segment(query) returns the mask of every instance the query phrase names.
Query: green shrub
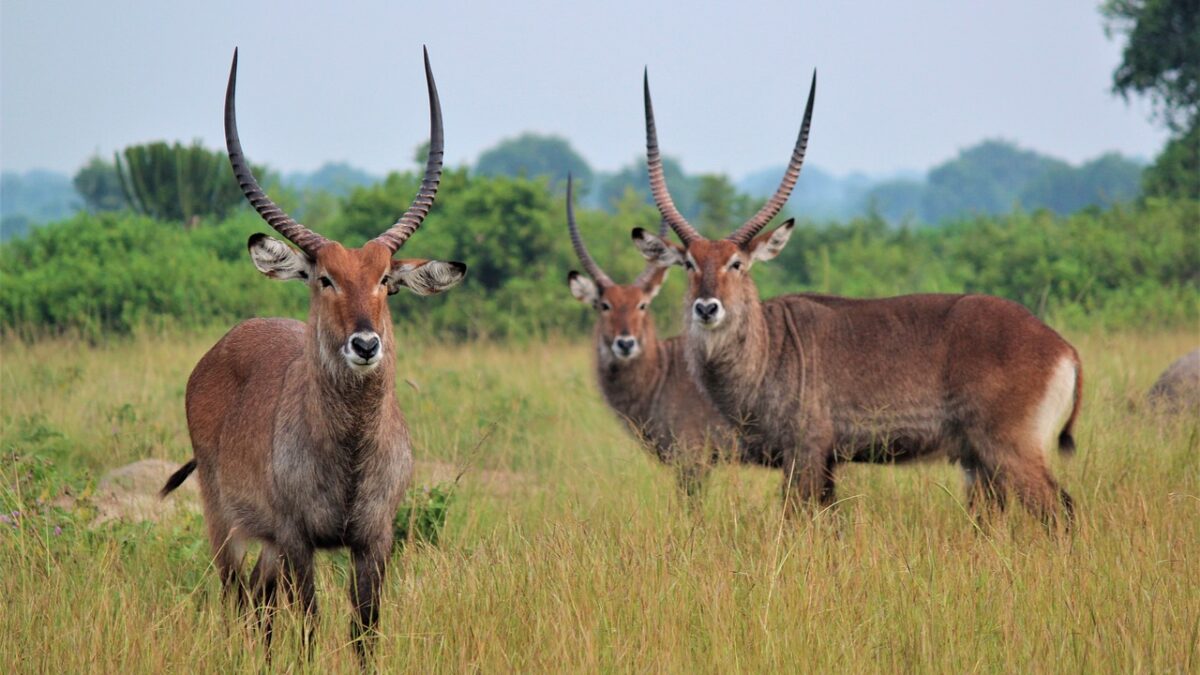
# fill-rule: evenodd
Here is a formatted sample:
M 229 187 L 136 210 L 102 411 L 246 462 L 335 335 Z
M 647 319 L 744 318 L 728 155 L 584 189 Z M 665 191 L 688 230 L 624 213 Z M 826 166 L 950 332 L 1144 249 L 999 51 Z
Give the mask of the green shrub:
M 394 521 L 394 540 L 398 546 L 415 541 L 437 547 L 446 520 L 448 510 L 455 497 L 455 483 L 440 483 L 433 486 L 411 489 L 407 492 Z
M 244 214 L 219 224 L 187 231 L 141 216 L 107 213 L 92 215 L 82 213 L 71 219 L 35 229 L 28 237 L 10 242 L 0 254 L 0 326 L 26 334 L 76 332 L 93 339 L 109 333 L 127 334 L 137 326 L 165 320 L 186 326 L 203 326 L 266 314 L 303 315 L 307 293 L 302 287 L 265 283 L 244 252 L 249 234 L 263 229 L 254 214 Z
M 754 273 L 764 297 L 803 290 L 867 297 L 919 292 L 981 292 L 1014 299 L 1040 314 L 1078 326 L 1182 325 L 1200 318 L 1200 203 L 1188 200 L 1151 199 L 1140 205 L 1087 210 L 1063 217 L 1044 211 L 960 220 L 936 229 L 892 229 L 876 215 L 824 227 L 800 225 L 778 260 L 757 267 Z M 304 316 L 309 294 L 302 284 L 267 281 L 254 269 L 244 250 L 249 234 L 269 230 L 254 213 L 244 212 L 188 230 L 132 214 L 83 214 L 35 230 L 0 250 L 0 328 L 28 337 L 72 331 L 94 340 L 110 334 L 127 334 L 139 326 L 169 324 L 190 327 L 224 325 L 255 316 Z M 391 301 L 394 320 L 405 334 L 524 340 L 555 334 L 586 335 L 595 317 L 565 289 L 566 272 L 579 267 L 566 233 L 563 198 L 552 196 L 544 181 L 505 177 L 479 178 L 455 169 L 446 173 L 437 205 L 400 256 L 463 260 L 470 269 L 462 286 L 438 297 L 418 297 L 402 292 Z M 629 192 L 613 214 L 577 209 L 581 230 L 595 259 L 618 283 L 630 281 L 645 265 L 628 239 L 632 227 L 658 228 L 658 213 Z M 381 185 L 357 189 L 346 198 L 321 233 L 354 247 L 383 232 L 407 209 L 419 179 L 412 173 L 392 175 Z M 683 273 L 674 270 L 654 308 L 663 335 L 678 331 Z

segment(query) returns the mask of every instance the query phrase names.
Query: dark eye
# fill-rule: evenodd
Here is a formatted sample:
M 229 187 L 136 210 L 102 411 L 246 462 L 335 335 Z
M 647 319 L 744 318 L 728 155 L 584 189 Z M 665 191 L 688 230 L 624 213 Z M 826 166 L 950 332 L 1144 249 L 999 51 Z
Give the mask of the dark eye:
M 737 270 L 741 269 L 742 265 L 741 260 L 734 260 L 730 265 L 730 269 Z
M 320 276 L 319 280 L 323 288 L 329 288 L 333 286 L 333 284 L 330 278 L 326 276 Z
M 694 264 L 689 260 L 685 260 L 684 264 L 686 269 L 690 271 L 694 270 L 695 268 Z
M 639 303 L 638 308 L 639 310 L 644 311 L 647 309 L 647 303 L 644 302 L 640 304 Z
M 607 311 L 611 310 L 611 306 L 608 302 L 604 302 L 602 301 L 600 305 L 601 310 L 603 311 Z

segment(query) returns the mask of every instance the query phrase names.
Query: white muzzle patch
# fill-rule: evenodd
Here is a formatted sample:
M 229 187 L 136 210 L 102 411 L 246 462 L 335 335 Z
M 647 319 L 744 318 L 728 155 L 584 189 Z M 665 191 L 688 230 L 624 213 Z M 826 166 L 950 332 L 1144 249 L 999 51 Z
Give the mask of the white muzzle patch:
M 693 303 L 692 312 L 693 325 L 709 330 L 713 330 L 721 325 L 726 315 L 726 312 L 720 300 L 715 298 L 699 298 Z
M 640 342 L 635 338 L 628 336 L 619 336 L 613 340 L 610 348 L 615 358 L 622 361 L 634 359 L 641 354 Z
M 382 359 L 382 342 L 380 336 L 372 331 L 361 331 L 352 334 L 343 346 L 341 351 L 343 357 L 352 370 L 365 373 L 375 368 Z

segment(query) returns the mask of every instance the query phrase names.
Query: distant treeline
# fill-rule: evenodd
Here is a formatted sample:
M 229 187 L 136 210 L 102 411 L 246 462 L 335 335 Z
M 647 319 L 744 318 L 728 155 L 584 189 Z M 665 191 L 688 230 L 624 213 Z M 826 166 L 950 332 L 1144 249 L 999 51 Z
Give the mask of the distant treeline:
M 1140 195 L 1144 165 L 1115 153 L 1106 154 L 1076 167 L 1061 160 L 1025 150 L 1005 141 L 987 141 L 962 151 L 955 159 L 934 167 L 923 177 L 908 177 L 846 184 L 841 202 L 827 205 L 835 210 L 834 217 L 874 212 L 889 222 L 937 225 L 952 219 L 975 215 L 1000 215 L 1018 208 L 1032 211 L 1042 209 L 1064 215 L 1092 206 L 1105 207 L 1134 200 Z M 802 192 L 800 204 L 820 209 L 827 198 L 819 192 L 806 201 Z M 750 194 L 770 194 L 759 189 Z
M 1200 318 L 1200 248 L 1196 201 L 1150 199 L 1139 204 L 1087 209 L 1065 217 L 1045 210 L 951 220 L 938 229 L 892 227 L 876 214 L 831 225 L 804 221 L 779 259 L 756 267 L 754 274 L 764 295 L 815 290 L 863 297 L 924 291 L 991 293 L 1016 300 L 1056 323 L 1077 326 L 1138 327 L 1192 324 Z M 267 280 L 256 272 L 244 249 L 249 234 L 268 230 L 255 214 L 243 208 L 225 220 L 204 219 L 189 226 L 121 212 L 79 215 L 44 226 L 5 244 L 0 252 L 0 329 L 28 336 L 74 331 L 95 338 L 165 323 L 185 327 L 224 326 L 252 316 L 305 314 L 308 291 L 299 283 Z M 447 171 L 434 210 L 403 251 L 406 256 L 462 260 L 470 266 L 466 283 L 444 295 L 422 298 L 400 293 L 391 301 L 400 329 L 457 338 L 529 339 L 550 334 L 580 335 L 590 329 L 593 316 L 570 297 L 565 284 L 567 271 L 578 268 L 567 237 L 563 199 L 541 179 L 482 176 L 460 169 Z M 353 189 L 347 196 L 307 205 L 306 224 L 353 247 L 380 233 L 407 208 L 418 183 L 415 173 L 393 174 L 380 184 Z M 628 238 L 632 227 L 656 228 L 660 217 L 632 188 L 613 201 L 613 214 L 587 207 L 578 213 L 582 231 L 594 256 L 615 280 L 631 279 L 644 264 Z M 712 233 L 724 231 L 754 207 L 735 192 L 714 191 L 693 222 Z M 655 308 L 666 331 L 677 328 L 684 275 L 673 270 Z M 279 200 L 293 212 L 303 205 L 301 196 L 284 193 Z
M 1108 206 L 1138 198 L 1143 165 L 1114 153 L 1077 166 L 1000 141 L 984 141 L 922 175 L 912 172 L 901 177 L 873 178 L 860 174 L 838 177 L 809 164 L 802 173 L 792 202 L 795 212 L 817 220 L 834 222 L 875 213 L 893 225 L 904 223 L 937 225 L 948 219 L 981 214 L 1001 214 L 1019 208 L 1067 214 L 1089 206 Z M 61 219 L 81 208 L 94 212 L 116 210 L 129 206 L 119 179 L 150 151 L 164 152 L 166 143 L 128 147 L 122 156 L 129 167 L 119 173 L 117 164 L 95 157 L 71 179 L 51 172 L 3 173 L 0 188 L 3 220 L 0 235 L 6 239 L 20 234 L 36 224 Z M 594 171 L 564 138 L 526 134 L 505 140 L 482 154 L 473 169 L 480 176 L 545 177 L 552 191 L 562 194 L 567 173 L 574 175 L 581 204 L 613 213 L 629 189 L 650 200 L 643 158 L 637 157 L 617 172 Z M 699 218 L 709 200 L 738 197 L 748 204 L 770 196 L 782 175 L 782 166 L 756 171 L 736 182 L 721 174 L 689 174 L 677 160 L 665 158 L 665 171 L 678 207 L 688 218 Z M 376 184 L 383 179 L 344 163 L 329 163 L 310 173 L 294 171 L 280 176 L 261 168 L 261 179 L 295 195 L 300 207 L 346 196 L 352 189 Z M 196 154 L 197 146 L 178 149 Z

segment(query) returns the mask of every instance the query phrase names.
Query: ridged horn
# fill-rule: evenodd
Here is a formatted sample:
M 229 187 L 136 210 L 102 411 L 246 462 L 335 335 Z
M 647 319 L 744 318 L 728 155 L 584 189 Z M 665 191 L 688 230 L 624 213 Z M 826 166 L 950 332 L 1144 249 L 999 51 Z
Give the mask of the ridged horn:
M 656 204 L 664 220 L 676 233 L 686 246 L 694 240 L 702 237 L 687 221 L 675 206 L 667 188 L 658 146 L 653 110 L 648 80 L 648 67 L 644 73 L 644 97 L 646 130 L 647 162 L 650 187 Z
M 752 218 L 725 239 L 742 246 L 748 242 L 781 211 L 788 199 L 798 179 L 805 156 L 814 104 L 817 76 L 815 68 L 802 124 L 790 160 L 780 184 L 775 193 L 759 211 Z
M 311 258 L 328 240 L 295 221 L 270 199 L 258 184 L 243 153 L 237 129 L 235 104 L 236 81 L 239 52 L 235 49 L 226 92 L 224 122 L 228 156 L 235 176 L 244 195 L 262 218 L 273 228 L 301 249 Z
M 615 285 L 597 264 L 588 252 L 580 236 L 574 216 L 573 203 L 573 177 L 568 173 L 566 204 L 567 220 L 572 244 L 575 252 L 586 273 L 602 288 Z
M 425 172 L 420 188 L 409 209 L 386 231 L 373 240 L 388 247 L 394 254 L 419 227 L 433 205 L 441 177 L 444 151 L 444 140 L 440 102 L 431 68 L 427 50 L 423 48 L 430 110 L 430 143 Z

